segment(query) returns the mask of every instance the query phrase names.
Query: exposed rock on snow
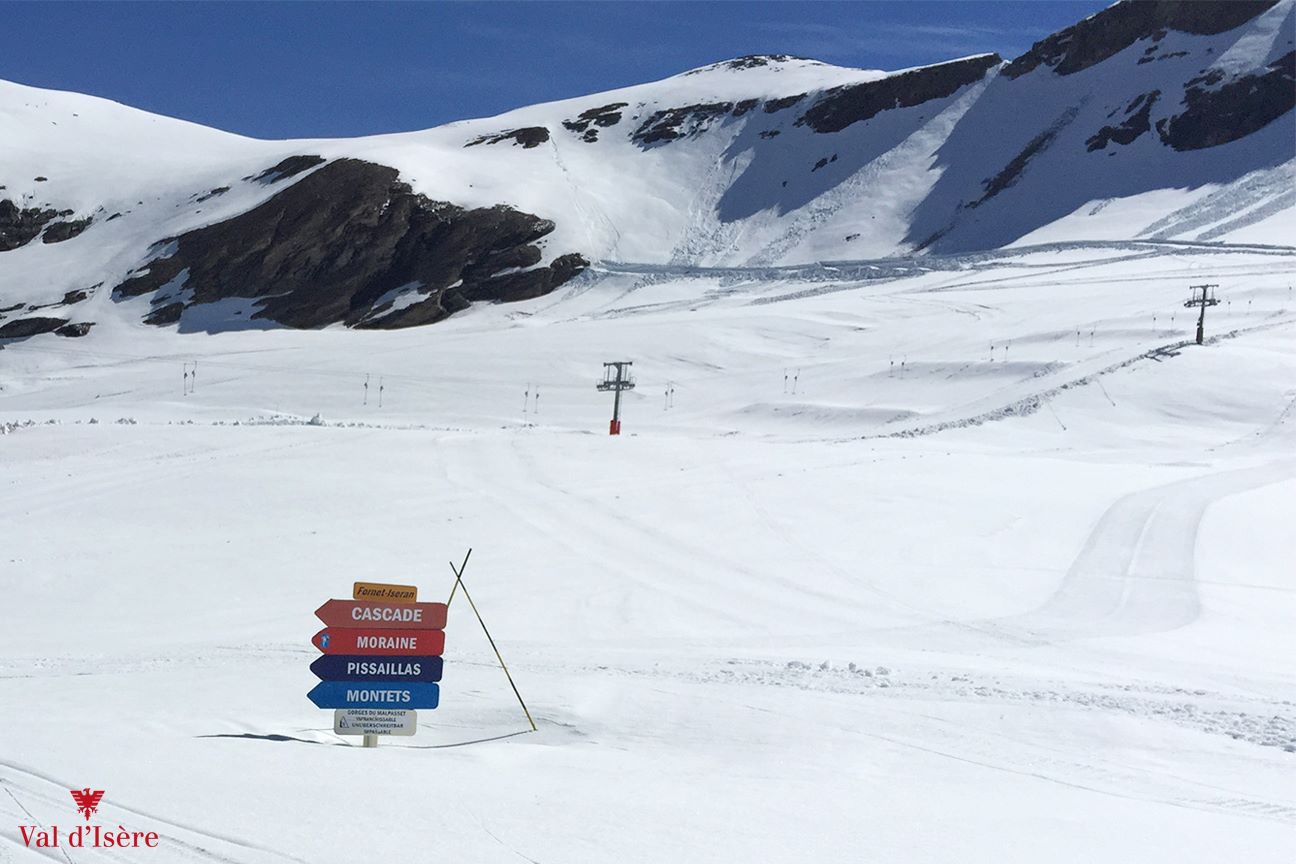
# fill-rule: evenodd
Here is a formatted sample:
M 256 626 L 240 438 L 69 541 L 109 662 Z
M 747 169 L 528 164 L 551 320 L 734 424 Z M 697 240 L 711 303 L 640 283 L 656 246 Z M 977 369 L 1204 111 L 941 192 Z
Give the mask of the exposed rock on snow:
M 62 242 L 80 235 L 93 221 L 91 217 L 74 220 L 50 222 L 41 236 L 41 241 L 46 244 Z
M 8 251 L 21 247 L 39 235 L 46 225 L 61 216 L 72 215 L 72 210 L 59 211 L 49 207 L 31 207 L 21 208 L 10 199 L 0 200 L 0 252 Z
M 695 136 L 705 131 L 716 122 L 730 114 L 736 108 L 732 101 L 691 105 L 657 111 L 648 117 L 632 135 L 632 139 L 645 149 L 652 145 Z
M 531 149 L 549 141 L 549 131 L 544 127 L 526 127 L 524 128 L 506 130 L 495 134 L 480 136 L 466 143 L 464 147 L 470 147 L 482 144 L 495 144 L 511 140 L 515 146 L 520 145 L 525 149 Z
M 1264 127 L 1296 107 L 1296 53 L 1290 52 L 1269 66 L 1263 74 L 1243 76 L 1213 89 L 1219 79 L 1213 75 L 1192 81 L 1183 95 L 1187 110 L 1173 117 L 1158 121 L 1157 128 L 1163 142 L 1179 151 L 1213 147 L 1240 139 Z
M 1122 145 L 1128 145 L 1151 128 L 1149 120 L 1151 109 L 1161 94 L 1156 90 L 1137 96 L 1125 110 L 1127 117 L 1117 126 L 1105 126 L 1086 142 L 1089 152 L 1104 149 L 1111 140 Z
M 186 308 L 232 298 L 254 299 L 259 305 L 253 316 L 293 327 L 318 327 L 333 323 L 389 328 L 431 323 L 476 300 L 516 300 L 545 294 L 586 266 L 583 258 L 567 256 L 541 267 L 542 251 L 533 243 L 553 231 L 553 223 L 504 206 L 469 210 L 413 193 L 393 168 L 353 159 L 335 160 L 246 213 L 174 238 L 174 253 L 155 260 L 113 289 L 117 298 L 154 294 L 157 301 L 168 301 L 148 315 L 148 324 L 176 323 Z M 429 287 L 426 299 L 373 319 L 375 302 L 395 288 L 414 282 Z
M 543 295 L 592 261 L 701 266 L 760 266 L 972 252 L 1072 238 L 1288 243 L 1292 211 L 1295 1 L 1269 2 L 1119 3 L 1043 41 L 1006 66 L 992 53 L 899 72 L 845 68 L 777 53 L 718 62 L 663 80 L 420 131 L 347 140 L 257 141 L 153 115 L 91 97 L 0 82 L 0 189 L 0 295 L 30 312 L 96 281 L 119 286 L 114 296 L 148 295 L 149 302 L 119 306 L 120 314 L 188 329 L 259 326 L 401 327 L 437 321 L 477 300 L 512 300 Z
M 296 155 L 285 159 L 255 176 L 247 179 L 268 184 L 272 184 L 296 175 L 316 166 L 325 161 L 323 157 L 318 155 Z M 217 190 L 213 190 L 213 194 L 217 194 Z
M 731 70 L 738 71 L 763 67 L 793 61 L 800 61 L 810 63 L 818 62 L 809 58 L 786 54 L 763 54 L 759 55 L 748 55 L 712 64 L 692 70 L 683 74 L 694 75 L 709 71 L 722 70 Z
M 568 130 L 581 135 L 584 141 L 592 143 L 598 140 L 599 128 L 606 128 L 614 126 L 621 121 L 621 109 L 627 107 L 627 102 L 615 102 L 582 111 L 575 119 L 564 120 L 562 124 Z
M 30 317 L 10 321 L 0 325 L 0 339 L 20 339 L 55 331 L 68 323 L 67 319 L 61 318 L 39 317 Z
M 870 119 L 879 113 L 890 109 L 915 106 L 931 100 L 948 97 L 962 87 L 979 80 L 1003 60 L 994 53 L 913 70 L 870 82 L 831 89 L 797 120 L 796 125 L 807 125 L 818 133 L 838 132 L 855 123 Z
M 1076 110 L 1068 110 L 1048 128 L 1034 138 L 997 174 L 985 182 L 985 192 L 982 197 L 970 203 L 968 207 L 976 207 L 995 196 L 1016 182 L 1032 158 L 1049 146 L 1061 130 L 1075 119 Z
M 1154 0 L 1154 2 L 1125 2 L 1116 4 L 1035 44 L 1030 50 L 1007 65 L 1002 73 L 1009 78 L 1016 78 L 1044 65 L 1060 75 L 1069 75 L 1091 67 L 1113 56 L 1141 39 L 1150 38 L 1161 39 L 1170 30 L 1199 35 L 1213 35 L 1233 29 L 1256 17 L 1276 4 L 1279 0 Z
M 77 322 L 66 324 L 54 331 L 58 335 L 66 337 L 75 338 L 82 337 L 89 333 L 95 322 Z

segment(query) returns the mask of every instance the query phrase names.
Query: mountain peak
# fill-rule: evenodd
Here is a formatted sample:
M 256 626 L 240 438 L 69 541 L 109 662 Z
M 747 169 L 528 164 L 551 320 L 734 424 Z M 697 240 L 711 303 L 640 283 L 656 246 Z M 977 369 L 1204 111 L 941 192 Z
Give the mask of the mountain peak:
M 773 68 L 776 72 L 779 67 L 786 65 L 827 67 L 831 65 L 809 58 L 795 55 L 774 53 L 746 55 L 709 64 L 686 71 L 683 75 L 694 75 L 718 71 L 743 71 L 762 68 Z

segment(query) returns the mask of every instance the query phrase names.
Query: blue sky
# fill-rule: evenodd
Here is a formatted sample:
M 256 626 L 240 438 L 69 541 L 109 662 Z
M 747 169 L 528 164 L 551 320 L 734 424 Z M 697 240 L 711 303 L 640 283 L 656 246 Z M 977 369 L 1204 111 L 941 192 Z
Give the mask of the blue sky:
M 793 53 L 847 66 L 896 69 L 987 51 L 1014 57 L 1040 38 L 1106 6 L 1108 2 L 1005 0 L 998 2 L 784 2 L 588 2 L 78 3 L 5 3 L 0 34 L 0 78 L 32 85 L 91 93 L 149 110 L 263 138 L 345 136 L 424 128 L 467 117 L 491 115 L 515 107 L 659 79 L 713 61 L 751 53 Z

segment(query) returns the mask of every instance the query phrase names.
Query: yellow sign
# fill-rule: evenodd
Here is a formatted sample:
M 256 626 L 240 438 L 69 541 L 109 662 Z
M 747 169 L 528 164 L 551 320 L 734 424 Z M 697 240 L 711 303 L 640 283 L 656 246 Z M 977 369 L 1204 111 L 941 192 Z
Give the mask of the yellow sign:
M 360 601 L 378 601 L 390 603 L 415 603 L 417 599 L 417 587 L 413 586 L 379 583 L 355 582 L 353 588 L 353 600 Z

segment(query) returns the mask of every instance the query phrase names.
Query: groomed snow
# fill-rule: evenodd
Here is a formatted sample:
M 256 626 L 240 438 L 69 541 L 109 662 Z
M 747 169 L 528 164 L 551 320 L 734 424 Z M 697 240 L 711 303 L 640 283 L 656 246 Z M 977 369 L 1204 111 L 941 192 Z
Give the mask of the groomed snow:
M 141 326 L 136 309 L 106 305 L 92 338 L 38 338 L 0 351 L 0 764 L 0 861 L 62 860 L 22 849 L 19 824 L 76 824 L 68 788 L 106 789 L 99 821 L 162 834 L 162 849 L 114 856 L 73 849 L 72 861 L 659 861 L 1288 862 L 1296 845 L 1296 588 L 1291 520 L 1296 514 L 1296 250 L 1216 244 L 1062 243 L 987 255 L 729 271 L 608 264 L 539 301 L 476 308 L 433 327 L 382 333 L 356 331 L 180 333 Z M 330 715 L 307 702 L 316 606 L 362 579 L 419 584 L 424 600 L 449 594 L 450 568 L 472 546 L 466 581 L 540 727 L 531 732 L 466 604 L 451 605 L 442 708 L 421 713 L 419 735 L 366 751 L 332 735 Z M 611 399 L 593 388 L 605 360 L 635 361 L 621 438 L 605 435 Z M 1204 347 L 1192 346 L 1186 287 L 1218 282 Z M 194 393 L 182 396 L 184 364 L 197 362 Z

